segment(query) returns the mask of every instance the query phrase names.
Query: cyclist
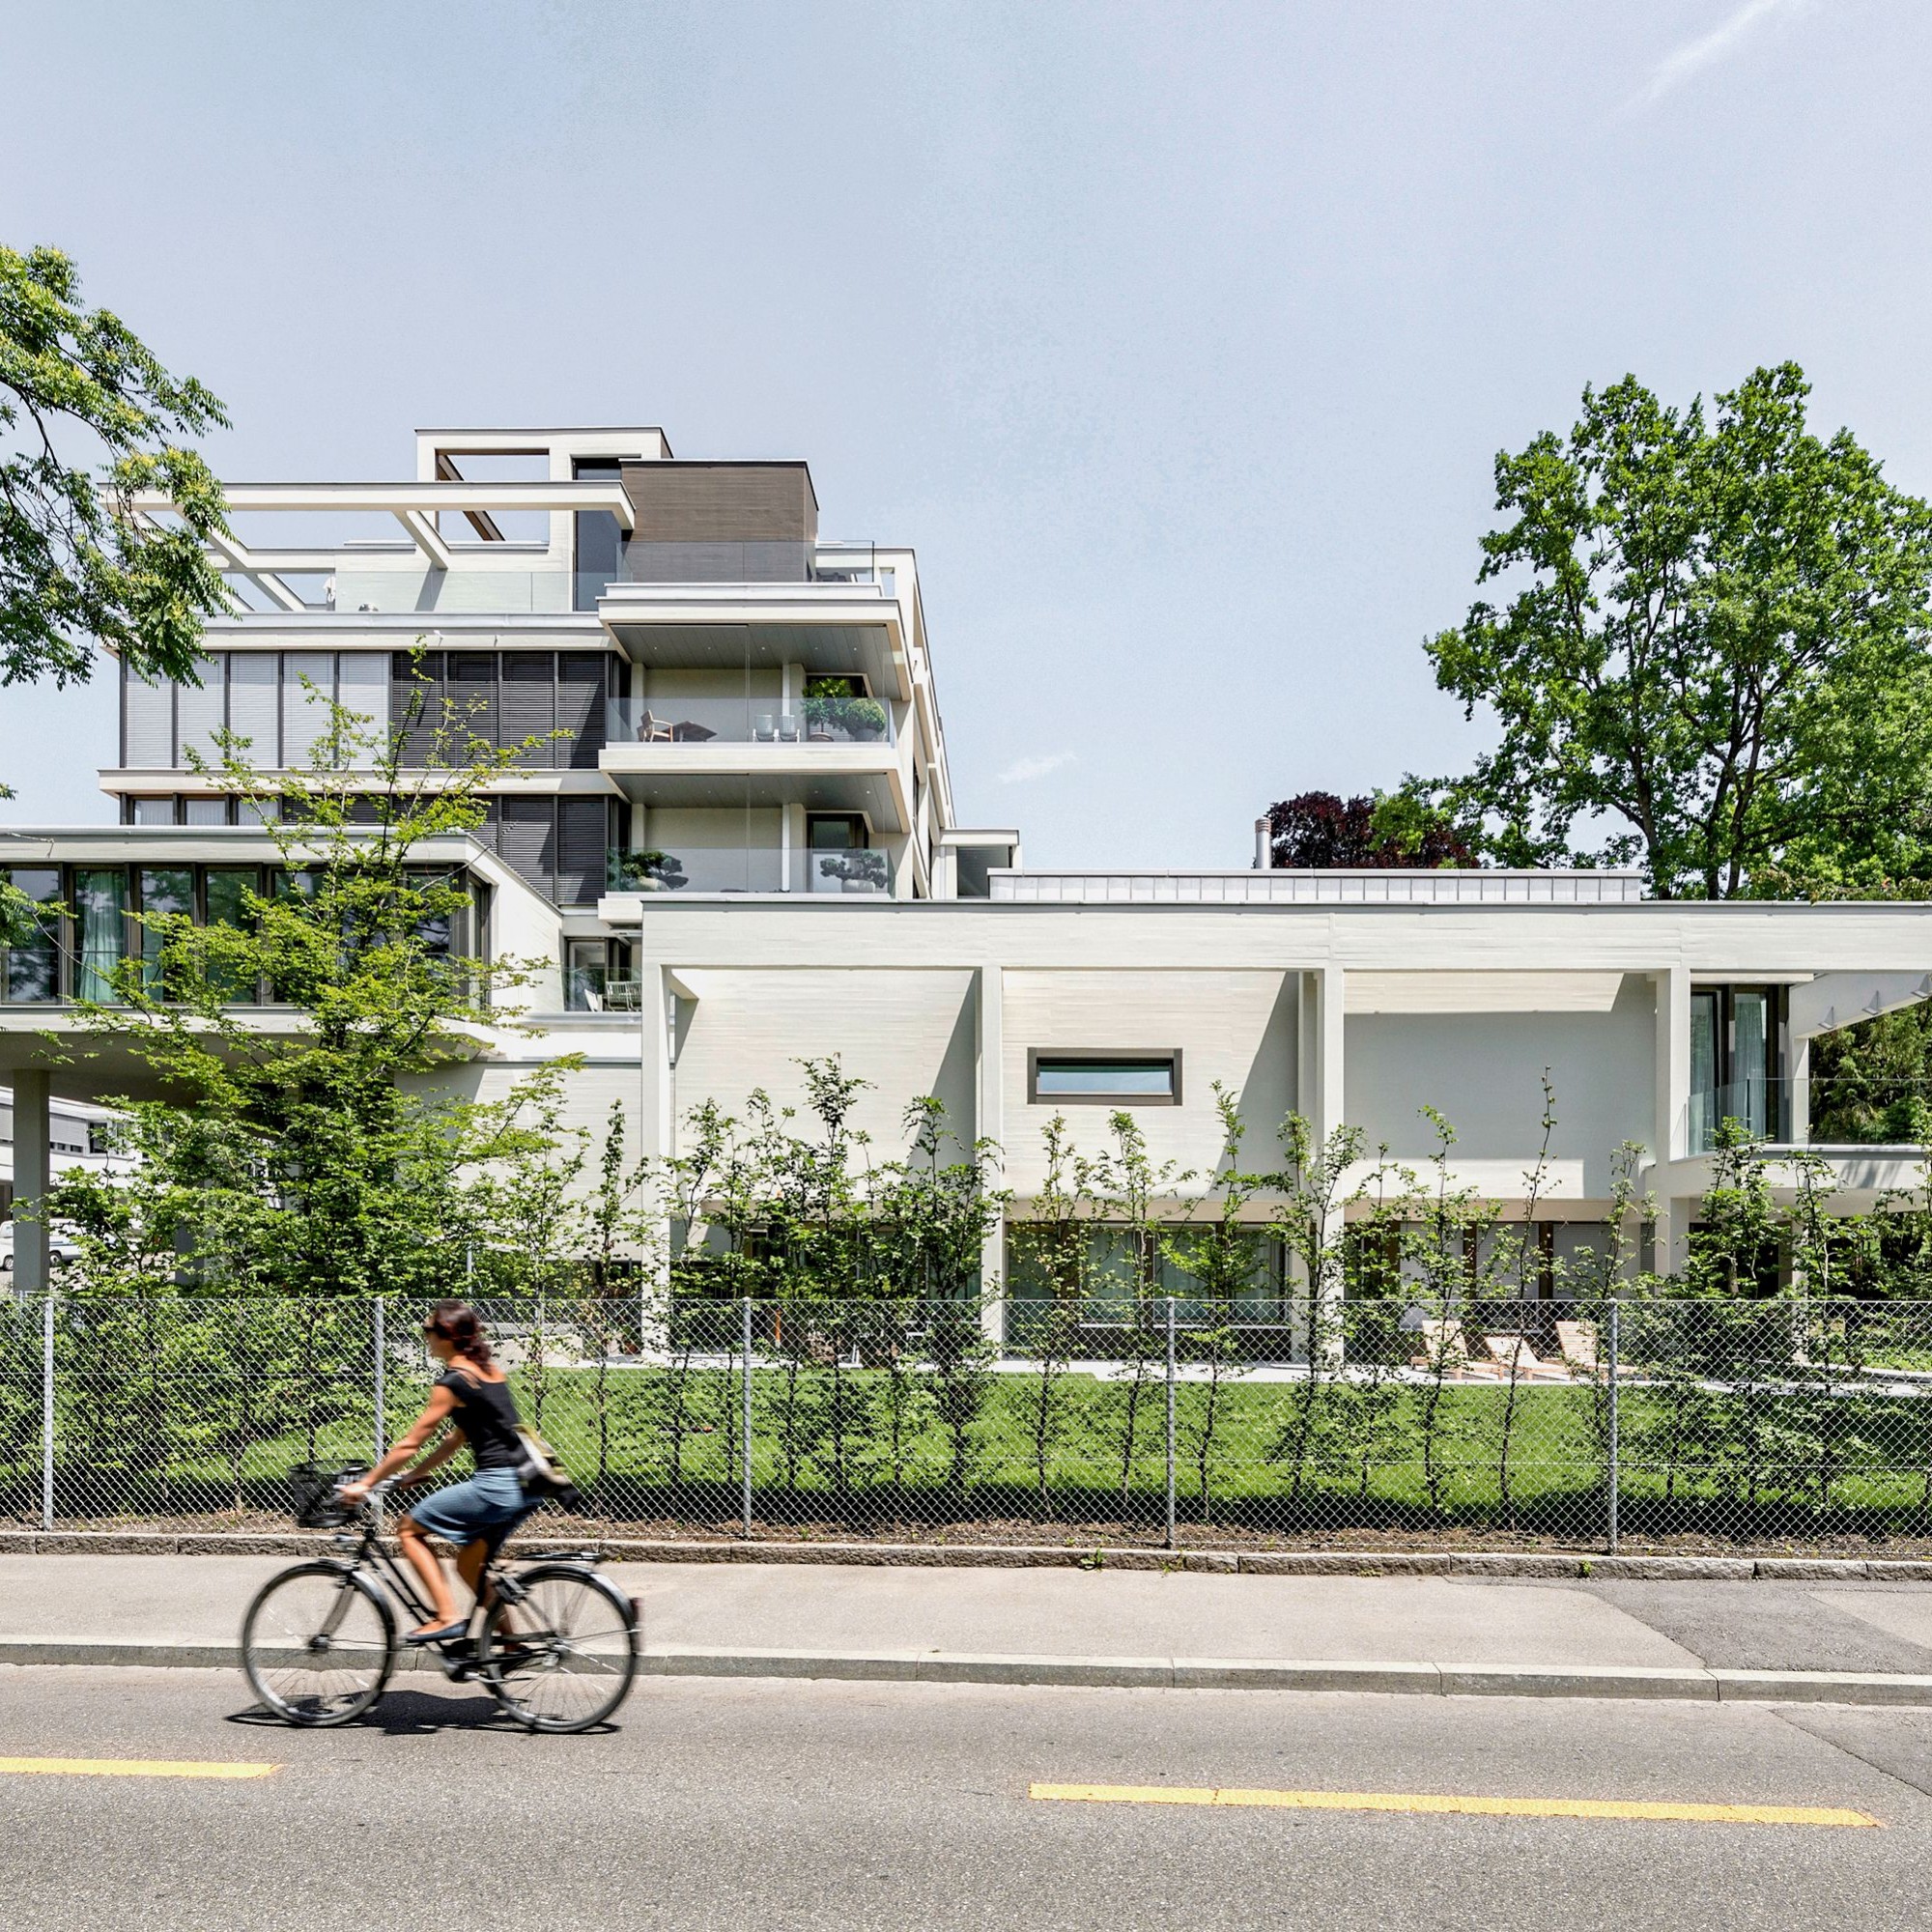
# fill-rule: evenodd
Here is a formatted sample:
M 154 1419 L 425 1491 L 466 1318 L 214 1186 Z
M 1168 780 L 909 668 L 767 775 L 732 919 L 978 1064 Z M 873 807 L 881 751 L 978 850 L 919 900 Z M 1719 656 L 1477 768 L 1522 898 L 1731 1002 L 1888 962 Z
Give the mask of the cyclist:
M 493 1361 L 490 1343 L 472 1307 L 448 1298 L 435 1303 L 423 1330 L 430 1351 L 444 1368 L 422 1413 L 368 1475 L 342 1488 L 344 1501 L 360 1502 L 378 1483 L 404 1469 L 444 1423 L 451 1423 L 471 1451 L 474 1474 L 413 1504 L 397 1525 L 401 1548 L 422 1583 L 435 1612 L 432 1621 L 406 1634 L 414 1645 L 447 1641 L 463 1636 L 469 1617 L 458 1615 L 449 1582 L 426 1540 L 432 1534 L 459 1547 L 457 1571 L 473 1595 L 488 1558 L 538 1504 L 526 1497 L 518 1472 L 525 1454 L 518 1433 L 520 1419 L 503 1372 Z M 397 1482 L 398 1489 L 414 1486 L 456 1454 L 460 1436 L 450 1434 Z

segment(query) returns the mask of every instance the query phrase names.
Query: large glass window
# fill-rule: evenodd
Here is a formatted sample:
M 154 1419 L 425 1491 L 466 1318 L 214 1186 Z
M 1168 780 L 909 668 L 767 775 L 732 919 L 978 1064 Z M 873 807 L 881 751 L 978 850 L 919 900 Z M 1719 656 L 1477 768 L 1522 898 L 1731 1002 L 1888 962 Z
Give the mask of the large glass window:
M 162 956 L 167 937 L 167 929 L 156 921 L 170 915 L 192 921 L 194 910 L 194 881 L 191 867 L 173 868 L 144 868 L 140 873 L 141 946 L 143 985 L 152 993 L 162 990 Z
M 205 874 L 205 923 L 245 929 L 248 923 L 246 895 L 259 890 L 259 875 L 255 867 L 210 867 Z M 260 990 L 253 978 L 239 968 L 228 973 L 215 975 L 214 983 L 223 1001 L 237 1004 L 255 1004 Z
M 11 1003 L 52 1003 L 60 997 L 58 959 L 61 895 L 59 870 L 48 868 L 17 868 L 4 875 L 33 908 L 30 930 L 17 936 L 15 942 L 0 952 L 0 961 L 4 961 L 4 997 Z
M 619 576 L 623 535 L 616 517 L 610 512 L 590 511 L 575 513 L 575 610 L 594 610 L 606 586 Z M 577 459 L 573 465 L 574 475 L 581 480 L 621 480 L 621 463 L 616 459 Z
M 80 868 L 75 871 L 73 898 L 77 947 L 75 997 L 102 1004 L 119 1003 L 114 977 L 124 955 L 128 927 L 128 874 L 122 867 L 108 868 Z
M 1690 1150 L 1697 1153 L 1714 1148 L 1722 1122 L 1734 1121 L 1751 1135 L 1776 1141 L 1789 1119 L 1779 1033 L 1784 994 L 1780 987 L 1721 986 L 1692 989 L 1690 1013 Z

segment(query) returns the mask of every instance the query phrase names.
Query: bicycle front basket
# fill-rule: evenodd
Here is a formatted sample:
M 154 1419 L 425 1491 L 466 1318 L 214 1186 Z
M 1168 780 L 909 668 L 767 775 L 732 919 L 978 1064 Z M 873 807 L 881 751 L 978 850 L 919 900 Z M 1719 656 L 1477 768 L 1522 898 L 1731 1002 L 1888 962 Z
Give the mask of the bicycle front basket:
M 296 1520 L 299 1526 L 311 1528 L 334 1528 L 348 1521 L 353 1513 L 335 1493 L 336 1486 L 353 1472 L 338 1470 L 324 1470 L 309 1464 L 298 1464 L 291 1470 L 289 1480 Z

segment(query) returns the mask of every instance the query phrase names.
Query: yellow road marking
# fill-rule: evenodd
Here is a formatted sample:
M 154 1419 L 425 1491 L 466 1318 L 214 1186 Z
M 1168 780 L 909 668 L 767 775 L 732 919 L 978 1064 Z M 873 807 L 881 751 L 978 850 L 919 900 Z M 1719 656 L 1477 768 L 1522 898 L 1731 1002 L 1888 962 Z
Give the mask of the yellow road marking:
M 43 1757 L 0 1757 L 0 1775 L 45 1775 L 190 1778 L 201 1779 L 246 1779 L 268 1777 L 280 1769 L 279 1764 L 263 1762 L 202 1761 Z
M 1037 1783 L 1029 1785 L 1032 1799 L 1058 1802 L 1475 1815 L 1479 1816 L 1701 1822 L 1846 1828 L 1882 1828 L 1879 1819 L 1856 1810 L 1833 1807 L 1634 1801 L 1222 1788 Z

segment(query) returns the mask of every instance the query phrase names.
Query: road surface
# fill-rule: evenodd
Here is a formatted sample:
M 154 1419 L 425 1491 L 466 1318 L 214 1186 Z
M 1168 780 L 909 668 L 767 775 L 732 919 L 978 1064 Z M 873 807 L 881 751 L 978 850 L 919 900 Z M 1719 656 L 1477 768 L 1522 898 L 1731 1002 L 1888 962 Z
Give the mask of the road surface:
M 502 1726 L 484 1698 L 454 1689 L 392 1691 L 366 1724 L 337 1732 L 294 1732 L 258 1721 L 241 1680 L 213 1670 L 0 1668 L 0 1923 L 22 1932 L 359 1928 L 1739 1928 L 1917 1926 L 1932 1918 L 1932 1712 L 1490 1699 L 690 1680 L 645 1681 L 607 1736 L 535 1739 Z M 1724 1807 L 1719 1816 L 1683 1820 L 1623 1814 L 1655 1805 Z M 1432 1807 L 1448 1795 L 1504 1813 L 1474 1816 Z M 1100 1800 L 1045 1793 L 1051 1786 L 1104 1787 Z M 1829 1822 L 1770 1823 L 1797 1806 Z M 1580 1800 L 1612 1815 L 1560 1815 Z

